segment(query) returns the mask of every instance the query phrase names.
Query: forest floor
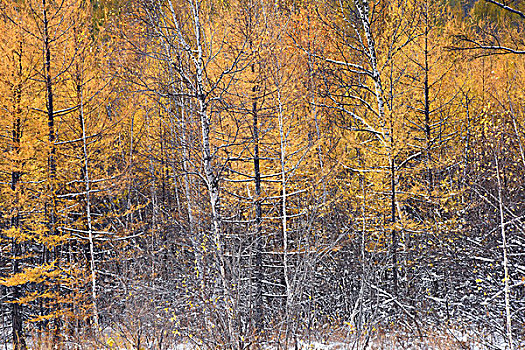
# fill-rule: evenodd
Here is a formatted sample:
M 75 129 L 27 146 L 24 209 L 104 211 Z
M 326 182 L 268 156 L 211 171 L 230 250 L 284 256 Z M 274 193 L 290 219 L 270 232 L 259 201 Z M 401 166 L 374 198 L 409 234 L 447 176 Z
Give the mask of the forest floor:
M 402 332 L 386 332 L 377 331 L 367 339 L 363 339 L 358 342 L 350 338 L 342 340 L 328 339 L 320 340 L 291 342 L 288 346 L 289 350 L 505 350 L 509 349 L 503 338 L 496 336 L 492 336 L 481 338 L 477 335 L 470 334 L 466 332 L 452 331 L 444 333 L 433 333 L 429 331 L 424 336 Z M 73 341 L 67 342 L 62 349 L 67 350 L 93 350 L 97 349 L 116 350 L 210 350 L 209 346 L 199 346 L 189 340 L 175 344 L 161 344 L 156 340 L 144 341 L 139 347 L 126 337 L 127 341 L 120 335 L 104 332 L 103 338 L 95 342 L 89 341 L 85 342 Z M 28 350 L 50 350 L 56 348 L 49 341 L 39 346 L 28 338 Z M 8 337 L 2 337 L 0 341 L 0 350 L 14 350 Z M 518 339 L 513 350 L 525 350 L 525 339 Z M 264 350 L 282 349 L 284 346 L 271 345 L 263 346 Z

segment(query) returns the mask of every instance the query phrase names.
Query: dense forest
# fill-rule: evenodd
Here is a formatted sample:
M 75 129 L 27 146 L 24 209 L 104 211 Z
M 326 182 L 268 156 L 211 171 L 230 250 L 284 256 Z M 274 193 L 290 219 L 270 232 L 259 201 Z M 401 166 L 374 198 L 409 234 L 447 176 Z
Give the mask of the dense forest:
M 0 341 L 2 349 L 173 349 L 177 346 L 208 349 L 297 349 L 317 341 L 357 349 L 388 342 L 393 350 L 442 344 L 440 349 L 470 349 L 473 343 L 486 349 L 519 349 L 525 338 L 525 6 L 522 0 L 309 0 L 1 0 L 0 7 Z

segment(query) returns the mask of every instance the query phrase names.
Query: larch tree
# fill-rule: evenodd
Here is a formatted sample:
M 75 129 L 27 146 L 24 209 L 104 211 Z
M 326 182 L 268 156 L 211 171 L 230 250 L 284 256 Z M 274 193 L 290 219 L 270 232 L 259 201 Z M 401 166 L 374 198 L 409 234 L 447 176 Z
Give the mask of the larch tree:
M 27 251 L 30 237 L 28 226 L 24 219 L 27 210 L 31 210 L 27 202 L 30 198 L 28 193 L 31 187 L 27 182 L 34 174 L 30 169 L 27 162 L 31 160 L 33 152 L 30 138 L 35 135 L 33 128 L 27 117 L 31 106 L 29 96 L 35 91 L 30 82 L 32 65 L 34 64 L 34 53 L 27 41 L 29 37 L 18 24 L 17 20 L 24 14 L 13 4 L 9 3 L 2 9 L 2 31 L 7 34 L 3 38 L 1 45 L 4 56 L 2 60 L 1 75 L 2 87 L 6 89 L 3 93 L 2 106 L 2 129 L 6 134 L 2 136 L 2 148 L 7 156 L 2 161 L 3 182 L 2 195 L 2 214 L 9 221 L 3 224 L 2 243 L 3 257 L 10 259 L 11 271 L 2 270 L 2 278 L 20 274 L 27 261 Z M 25 317 L 23 304 L 20 300 L 24 294 L 23 285 L 7 283 L 5 298 L 6 303 L 10 301 L 10 319 L 13 348 L 17 350 L 26 349 L 24 326 Z M 21 177 L 25 174 L 27 179 Z

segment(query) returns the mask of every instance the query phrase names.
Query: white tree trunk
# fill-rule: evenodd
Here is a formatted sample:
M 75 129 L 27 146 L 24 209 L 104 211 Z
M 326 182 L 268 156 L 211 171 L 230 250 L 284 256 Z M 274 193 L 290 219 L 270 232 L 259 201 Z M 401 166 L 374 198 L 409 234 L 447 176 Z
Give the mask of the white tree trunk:
M 86 203 L 86 212 L 90 258 L 91 282 L 91 294 L 93 306 L 93 316 L 95 333 L 99 328 L 98 312 L 97 301 L 97 287 L 96 266 L 94 254 L 95 247 L 92 224 L 91 201 L 90 195 L 91 191 L 89 169 L 89 157 L 87 149 L 87 142 L 84 110 L 83 89 L 80 85 L 80 116 L 82 131 L 82 140 L 84 163 L 83 165 L 84 169 L 85 197 Z
M 508 345 L 510 350 L 513 350 L 512 324 L 512 320 L 510 306 L 510 302 L 509 271 L 508 267 L 507 244 L 504 216 L 501 183 L 499 167 L 498 155 L 495 155 L 495 162 L 497 175 L 498 189 L 499 215 L 500 213 L 500 227 L 501 231 L 503 256 L 504 280 L 505 310 L 506 316 L 506 328 Z

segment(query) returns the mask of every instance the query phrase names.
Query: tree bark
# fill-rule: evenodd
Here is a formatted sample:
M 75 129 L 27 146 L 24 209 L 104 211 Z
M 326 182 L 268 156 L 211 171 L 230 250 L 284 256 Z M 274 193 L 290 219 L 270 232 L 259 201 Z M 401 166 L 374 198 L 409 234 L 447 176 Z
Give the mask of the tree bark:
M 499 157 L 496 153 L 495 158 L 498 192 L 498 199 L 500 226 L 500 230 L 502 241 L 503 258 L 504 278 L 505 311 L 506 319 L 506 325 L 507 341 L 510 350 L 514 349 L 512 326 L 512 317 L 510 307 L 510 297 L 508 257 L 507 250 L 507 238 L 505 229 L 504 212 L 502 194 L 502 187 L 499 166 Z

